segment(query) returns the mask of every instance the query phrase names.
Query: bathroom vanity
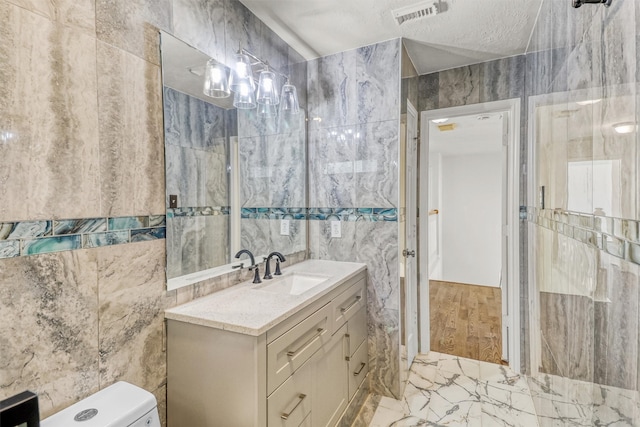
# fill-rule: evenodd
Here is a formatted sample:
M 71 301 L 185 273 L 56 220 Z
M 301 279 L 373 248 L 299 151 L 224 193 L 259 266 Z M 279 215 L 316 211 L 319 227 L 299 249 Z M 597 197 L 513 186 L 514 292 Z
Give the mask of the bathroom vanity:
M 271 427 L 276 426 L 335 426 L 368 375 L 366 308 L 366 268 L 365 264 L 315 260 L 309 260 L 287 268 L 282 274 L 260 284 L 244 283 L 166 311 L 168 364 L 168 426 L 175 427 L 188 425 L 202 427 L 225 426 Z

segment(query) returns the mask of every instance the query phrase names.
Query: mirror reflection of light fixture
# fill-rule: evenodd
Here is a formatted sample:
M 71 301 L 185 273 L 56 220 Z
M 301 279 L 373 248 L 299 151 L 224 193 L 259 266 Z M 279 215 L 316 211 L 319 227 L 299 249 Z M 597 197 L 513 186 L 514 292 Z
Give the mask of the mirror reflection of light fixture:
M 433 119 L 432 122 L 436 124 L 439 124 L 447 122 L 450 119 L 446 118 L 442 118 L 438 119 Z
M 278 116 L 277 115 L 277 107 L 276 105 L 268 104 L 262 104 L 258 102 L 257 109 L 258 114 L 262 117 L 269 118 Z
M 602 99 L 589 99 L 591 100 L 576 101 L 576 103 L 577 105 L 584 106 L 596 104 L 602 101 Z
M 283 115 L 294 115 L 299 113 L 299 106 L 296 87 L 290 84 L 287 79 L 287 82 L 283 85 L 282 89 L 280 107 L 280 113 Z M 321 121 L 321 118 L 314 118 L 314 120 Z
M 256 108 L 257 104 L 256 103 L 255 94 L 252 87 L 247 83 L 239 86 L 237 91 L 235 92 L 233 105 L 239 109 L 251 109 Z
M 205 71 L 203 93 L 207 96 L 214 98 L 225 98 L 230 96 L 229 80 L 226 67 L 215 62 L 215 61 L 211 59 L 207 61 Z
M 634 122 L 625 122 L 621 123 L 618 123 L 613 125 L 614 130 L 619 134 L 626 134 L 634 132 L 637 128 L 637 124 Z

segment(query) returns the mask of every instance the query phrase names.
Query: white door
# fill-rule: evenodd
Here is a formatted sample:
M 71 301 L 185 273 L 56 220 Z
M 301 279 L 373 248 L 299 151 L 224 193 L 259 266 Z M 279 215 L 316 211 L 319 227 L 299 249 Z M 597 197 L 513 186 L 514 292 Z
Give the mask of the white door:
M 405 241 L 406 246 L 403 252 L 405 259 L 405 278 L 406 300 L 405 321 L 406 329 L 407 361 L 409 368 L 418 351 L 418 284 L 417 261 L 416 255 L 417 249 L 417 187 L 418 149 L 417 126 L 417 111 L 407 100 L 407 125 L 405 187 L 406 206 Z

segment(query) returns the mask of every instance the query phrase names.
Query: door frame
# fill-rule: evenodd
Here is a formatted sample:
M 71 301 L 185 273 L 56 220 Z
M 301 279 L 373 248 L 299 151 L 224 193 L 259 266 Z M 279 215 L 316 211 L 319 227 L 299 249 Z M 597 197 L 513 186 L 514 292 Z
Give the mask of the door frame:
M 507 182 L 507 209 L 509 224 L 505 229 L 510 248 L 507 265 L 508 271 L 506 284 L 508 291 L 507 306 L 509 314 L 506 319 L 509 335 L 502 338 L 508 340 L 509 366 L 516 372 L 521 372 L 521 354 L 520 341 L 521 337 L 520 318 L 520 247 L 519 227 L 520 209 L 520 188 L 521 100 L 517 98 L 505 100 L 424 111 L 420 114 L 419 179 L 419 210 L 424 213 L 420 218 L 427 218 L 429 179 L 428 175 L 429 155 L 429 121 L 438 118 L 450 118 L 478 114 L 509 112 L 508 124 L 509 128 L 508 144 L 509 148 Z M 419 285 L 420 289 L 419 296 L 420 352 L 425 353 L 430 351 L 430 340 L 428 258 L 428 227 L 419 226 Z

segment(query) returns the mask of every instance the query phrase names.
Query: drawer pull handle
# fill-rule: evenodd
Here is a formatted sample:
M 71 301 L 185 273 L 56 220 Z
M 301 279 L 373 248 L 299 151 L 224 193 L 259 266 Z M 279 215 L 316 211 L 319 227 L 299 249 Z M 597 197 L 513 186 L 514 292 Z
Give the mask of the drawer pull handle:
M 294 403 L 292 408 L 286 412 L 281 413 L 281 419 L 286 420 L 288 419 L 295 410 L 302 402 L 306 397 L 306 395 L 304 394 L 299 394 L 297 398 L 298 400 Z
M 358 370 L 354 372 L 354 376 L 358 376 L 362 371 L 366 365 L 366 363 L 362 362 Z
M 340 309 L 341 313 L 345 313 L 360 301 L 362 297 L 359 295 L 358 295 L 353 302 L 346 307 L 343 307 Z
M 321 336 L 324 331 L 324 329 L 323 328 L 319 328 L 316 330 L 317 334 L 315 335 L 301 347 L 295 350 L 291 351 L 291 350 L 287 352 L 287 356 L 292 357 L 296 355 L 299 351 L 305 348 L 314 341 Z
M 345 337 L 347 341 L 346 349 L 347 351 L 347 355 L 345 356 L 345 360 L 350 362 L 351 346 L 350 334 L 345 334 Z

